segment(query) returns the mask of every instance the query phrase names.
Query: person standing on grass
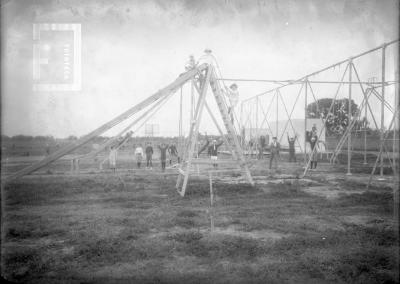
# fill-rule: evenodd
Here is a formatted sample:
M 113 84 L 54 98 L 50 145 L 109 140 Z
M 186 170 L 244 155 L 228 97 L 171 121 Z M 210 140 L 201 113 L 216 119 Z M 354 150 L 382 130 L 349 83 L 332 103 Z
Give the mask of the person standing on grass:
M 318 154 L 317 150 L 318 150 L 317 136 L 312 136 L 310 142 L 311 149 L 310 156 L 311 165 L 310 163 L 310 169 L 316 169 L 318 160 Z
M 143 152 L 143 147 L 142 149 L 141 144 L 139 144 L 137 148 L 136 146 L 135 153 L 136 160 L 137 164 L 137 166 L 140 170 L 142 160 L 143 158 L 144 153 Z
M 250 154 L 250 158 L 252 158 L 253 152 L 253 145 L 254 143 L 252 138 L 251 137 L 248 143 Z
M 208 153 L 211 159 L 214 163 L 213 162 L 213 167 L 216 168 L 218 167 L 218 164 L 216 162 L 218 159 L 218 149 L 223 143 L 223 141 L 220 141 L 217 145 L 217 140 L 214 139 L 212 142 L 212 143 L 208 148 Z
M 272 169 L 272 163 L 274 160 L 275 164 L 275 168 L 277 169 L 278 167 L 278 161 L 280 149 L 280 143 L 277 141 L 277 137 L 273 137 L 272 139 L 272 143 L 270 145 L 270 158 L 269 169 Z
M 110 167 L 115 174 L 116 171 L 116 166 L 117 154 L 117 150 L 115 146 L 111 146 L 109 156 L 109 163 Z
M 145 150 L 146 156 L 146 167 L 148 170 L 148 168 L 152 169 L 152 163 L 153 147 L 151 146 L 151 142 L 149 142 L 148 141 L 147 146 Z
M 168 147 L 169 159 L 169 163 L 171 166 L 172 162 L 172 157 L 177 157 L 178 163 L 180 163 L 180 158 L 179 158 L 177 149 L 175 145 L 176 144 L 172 144 Z
M 295 147 L 295 142 L 297 138 L 297 135 L 296 135 L 293 137 L 289 137 L 288 133 L 287 132 L 287 136 L 289 148 L 289 162 L 296 162 Z
M 262 159 L 263 158 L 263 154 L 265 147 L 266 140 L 264 135 L 261 135 L 260 139 L 259 154 L 259 159 Z
M 160 147 L 159 145 L 158 147 L 160 151 L 161 168 L 163 172 L 165 171 L 166 163 L 166 157 L 167 153 L 168 145 L 167 145 L 164 143 L 162 143 Z

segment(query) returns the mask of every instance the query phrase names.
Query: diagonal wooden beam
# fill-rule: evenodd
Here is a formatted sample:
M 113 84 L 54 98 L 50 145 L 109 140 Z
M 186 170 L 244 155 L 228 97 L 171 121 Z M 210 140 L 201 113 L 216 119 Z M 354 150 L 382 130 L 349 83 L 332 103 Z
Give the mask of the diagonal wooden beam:
M 155 109 L 167 100 L 168 96 L 166 96 L 160 99 L 145 112 L 126 127 L 121 131 L 113 138 L 110 139 L 104 143 L 96 150 L 90 153 L 86 154 L 76 157 L 73 158 L 75 159 L 80 159 L 80 160 L 94 157 L 101 152 L 108 146 L 112 145 L 113 144 L 118 140 L 121 135 L 130 129 L 140 121 L 147 116 Z M 150 116 L 150 117 L 155 114 L 153 112 Z M 147 117 L 145 121 L 149 120 L 148 119 Z

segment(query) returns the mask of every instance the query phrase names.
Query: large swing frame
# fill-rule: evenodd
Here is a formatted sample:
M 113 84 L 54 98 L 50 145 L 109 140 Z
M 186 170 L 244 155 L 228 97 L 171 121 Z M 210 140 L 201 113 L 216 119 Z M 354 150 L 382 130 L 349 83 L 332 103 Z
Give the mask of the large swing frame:
M 296 80 L 285 80 L 235 79 L 228 79 L 220 78 L 220 80 L 226 80 L 264 82 L 270 82 L 280 84 L 280 86 L 266 91 L 243 101 L 241 105 L 241 113 L 240 117 L 242 130 L 255 125 L 257 139 L 260 131 L 266 123 L 267 129 L 272 136 L 279 136 L 277 132 L 273 134 L 267 117 L 274 100 L 276 101 L 276 122 L 278 122 L 278 114 L 282 115 L 278 110 L 278 98 L 280 98 L 285 110 L 284 115 L 288 118 L 282 134 L 278 138 L 280 141 L 289 124 L 293 129 L 292 118 L 292 113 L 298 102 L 299 96 L 304 95 L 304 114 L 304 129 L 307 129 L 307 114 L 308 98 L 311 97 L 316 105 L 318 112 L 319 105 L 313 87 L 316 84 L 328 84 L 337 86 L 328 113 L 332 112 L 334 104 L 340 90 L 344 85 L 348 85 L 348 110 L 347 114 L 351 119 L 337 146 L 332 153 L 330 160 L 331 164 L 337 161 L 338 154 L 344 151 L 342 149 L 347 140 L 347 175 L 351 175 L 352 155 L 352 132 L 354 128 L 356 120 L 361 116 L 361 110 L 365 112 L 366 118 L 368 110 L 375 126 L 380 132 L 380 143 L 383 152 L 389 160 L 391 166 L 395 175 L 397 172 L 396 157 L 397 149 L 399 149 L 398 128 L 399 91 L 398 88 L 399 81 L 398 74 L 398 70 L 394 81 L 387 81 L 385 68 L 386 64 L 386 49 L 390 46 L 398 47 L 399 39 L 382 44 L 379 46 L 346 59 L 314 72 Z M 354 61 L 359 58 L 369 55 L 374 52 L 381 52 L 381 82 L 376 82 L 362 81 L 360 77 Z M 280 92 L 284 87 L 298 85 L 299 89 L 292 109 L 289 113 Z M 324 80 L 320 81 L 312 79 L 314 76 L 342 65 L 346 66 L 339 81 L 332 81 Z M 397 116 L 393 124 L 393 147 L 391 153 L 385 145 L 387 138 L 387 133 L 388 129 L 385 128 L 385 110 L 389 110 L 392 114 Z M 351 106 L 353 86 L 359 86 L 363 95 L 363 99 L 359 113 L 353 117 Z M 369 96 L 373 96 L 379 100 L 380 104 L 380 124 L 379 126 L 373 113 L 369 100 Z M 303 147 L 299 146 L 304 156 L 304 169 L 303 176 L 307 175 L 311 159 L 313 153 L 307 154 L 307 143 L 305 138 Z M 392 103 L 385 98 L 385 92 L 386 86 L 395 85 L 395 100 L 394 107 L 390 107 Z M 384 165 L 384 155 L 378 152 L 379 157 L 379 165 L 374 166 L 380 169 L 380 179 L 384 179 L 383 173 Z M 364 147 L 363 154 L 365 164 L 367 160 L 367 138 L 366 129 L 364 129 Z M 269 97 L 269 104 L 266 112 L 260 100 L 264 97 Z M 319 131 L 318 135 L 319 139 L 326 125 L 324 119 L 320 117 L 324 128 Z M 255 121 L 252 119 L 250 110 L 256 109 Z M 259 110 L 263 111 L 260 119 Z M 349 80 L 345 80 L 347 74 Z M 258 139 L 256 140 L 256 146 L 257 148 Z M 315 147 L 312 152 L 316 151 Z M 372 174 L 375 173 L 375 168 Z

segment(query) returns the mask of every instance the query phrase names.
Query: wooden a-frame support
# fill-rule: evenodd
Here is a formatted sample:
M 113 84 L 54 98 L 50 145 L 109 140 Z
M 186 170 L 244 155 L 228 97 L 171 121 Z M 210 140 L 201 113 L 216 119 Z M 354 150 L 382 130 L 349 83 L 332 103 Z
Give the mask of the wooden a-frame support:
M 208 66 L 208 67 L 200 88 L 196 87 L 199 93 L 199 97 L 190 128 L 188 144 L 184 153 L 180 166 L 178 170 L 179 174 L 176 185 L 177 190 L 180 195 L 184 197 L 187 188 L 191 167 L 193 162 L 195 147 L 197 143 L 198 133 L 200 122 L 205 105 L 218 129 L 221 134 L 222 132 L 215 119 L 206 102 L 206 97 L 209 84 L 210 85 L 220 112 L 227 132 L 226 138 L 222 135 L 225 142 L 231 151 L 234 159 L 238 161 L 243 173 L 251 185 L 255 185 L 245 159 L 242 150 L 229 114 L 228 113 L 228 109 L 217 80 L 212 65 Z

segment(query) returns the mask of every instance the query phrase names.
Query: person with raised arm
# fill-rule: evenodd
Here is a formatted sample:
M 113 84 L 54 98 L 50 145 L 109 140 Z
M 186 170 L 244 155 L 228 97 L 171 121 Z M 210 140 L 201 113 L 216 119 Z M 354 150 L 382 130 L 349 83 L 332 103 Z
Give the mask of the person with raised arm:
M 167 145 L 164 143 L 162 143 L 160 147 L 159 145 L 158 147 L 160 151 L 160 155 L 161 167 L 163 173 L 165 170 L 166 164 L 166 160 L 168 145 Z

